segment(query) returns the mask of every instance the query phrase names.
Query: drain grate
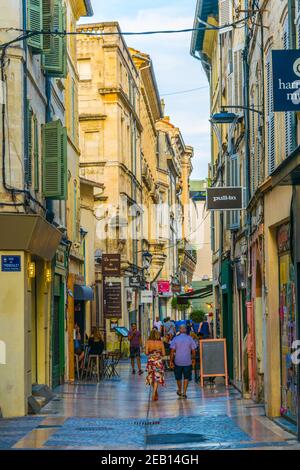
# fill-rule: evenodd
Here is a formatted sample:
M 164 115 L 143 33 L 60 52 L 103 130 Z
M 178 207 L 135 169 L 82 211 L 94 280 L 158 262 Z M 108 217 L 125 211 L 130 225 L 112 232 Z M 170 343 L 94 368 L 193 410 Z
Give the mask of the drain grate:
M 100 432 L 106 431 L 104 432 L 113 430 L 113 428 L 109 427 L 97 426 L 93 427 L 91 426 L 89 427 L 82 427 L 76 428 L 77 431 L 86 432 L 97 432 L 102 431 Z
M 137 421 L 133 423 L 134 425 L 143 426 L 150 426 L 159 425 L 160 423 L 160 421 Z
M 175 434 L 165 434 L 149 435 L 145 438 L 148 445 L 176 444 L 201 443 L 205 442 L 208 440 L 201 434 L 173 433 Z

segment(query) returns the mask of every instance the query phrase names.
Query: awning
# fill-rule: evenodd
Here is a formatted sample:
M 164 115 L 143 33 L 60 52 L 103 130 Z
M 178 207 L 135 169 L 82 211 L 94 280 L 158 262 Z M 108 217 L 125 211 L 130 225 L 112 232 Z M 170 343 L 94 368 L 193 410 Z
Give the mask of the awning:
M 77 301 L 90 301 L 94 300 L 94 292 L 92 288 L 84 285 L 79 285 L 75 284 L 74 287 L 74 300 Z
M 177 298 L 194 300 L 199 299 L 206 298 L 211 296 L 213 292 L 213 288 L 212 284 L 210 284 L 205 287 L 201 289 L 193 291 L 193 292 L 182 294 L 178 296 L 177 297 Z

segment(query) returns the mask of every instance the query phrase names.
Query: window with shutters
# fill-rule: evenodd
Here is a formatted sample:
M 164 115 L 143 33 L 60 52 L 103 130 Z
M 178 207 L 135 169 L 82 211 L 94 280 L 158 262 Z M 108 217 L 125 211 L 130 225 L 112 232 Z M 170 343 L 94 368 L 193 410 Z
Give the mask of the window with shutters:
M 234 82 L 233 93 L 234 101 L 234 105 L 237 106 L 243 106 L 243 66 L 242 53 L 242 49 L 238 49 L 233 52 L 233 64 Z
M 43 28 L 43 0 L 27 0 L 27 29 L 30 31 L 41 31 Z M 28 45 L 32 47 L 34 51 L 40 52 L 43 48 L 43 35 L 38 34 L 28 38 Z
M 33 126 L 34 130 L 33 134 L 34 138 L 34 149 L 33 153 L 34 161 L 34 189 L 35 191 L 39 191 L 40 174 L 39 161 L 39 128 L 38 121 L 36 116 L 34 116 L 33 121 Z
M 233 1 L 231 0 L 219 0 L 219 23 L 220 27 L 222 27 L 230 25 L 233 23 Z
M 228 161 L 229 169 L 229 187 L 240 187 L 240 167 L 239 158 L 238 154 L 234 154 L 230 156 Z M 228 228 L 232 230 L 236 230 L 240 228 L 240 211 L 228 211 Z
M 255 191 L 255 145 L 256 141 L 255 122 L 255 114 L 253 111 L 250 116 L 251 120 L 251 130 L 250 134 L 251 150 L 250 148 L 251 156 L 250 174 L 251 182 L 251 195 L 253 195 Z M 255 106 L 254 97 L 252 92 L 251 101 L 251 107 L 254 108 Z
M 295 146 L 295 141 L 293 129 L 293 112 L 286 112 L 285 114 L 284 112 L 285 130 L 285 157 L 288 157 L 291 153 Z M 283 46 L 285 50 L 291 49 L 290 48 L 290 39 L 289 22 L 288 17 L 285 22 L 283 36 Z
M 67 131 L 65 127 L 63 127 L 61 121 L 57 120 L 46 124 L 42 126 L 43 154 L 43 193 L 44 197 L 56 200 L 67 200 Z
M 267 55 L 266 66 L 266 88 L 267 86 L 266 94 L 267 104 L 266 108 L 267 112 L 267 131 L 268 153 L 268 173 L 269 175 L 274 171 L 275 167 L 275 117 L 274 113 L 273 90 L 272 70 L 271 55 L 271 49 Z
M 92 79 L 92 73 L 91 64 L 91 60 L 89 59 L 80 59 L 82 60 L 78 60 L 78 68 L 79 76 L 81 81 L 90 80 Z M 122 68 L 122 63 L 121 66 Z
M 31 31 L 48 31 L 52 30 L 53 26 L 52 17 L 53 19 L 53 0 L 27 0 L 27 29 Z M 46 35 L 38 34 L 33 36 L 28 39 L 28 45 L 32 47 L 33 51 L 38 53 L 45 52 L 49 52 L 53 46 L 53 35 Z
M 296 26 L 297 44 L 297 47 L 299 50 L 300 46 L 300 0 L 296 0 L 296 18 L 295 22 Z
M 58 77 L 65 78 L 67 74 L 67 43 L 65 35 L 53 35 L 53 45 L 50 51 L 43 54 L 42 59 L 42 64 L 43 68 L 48 75 L 54 77 Z M 64 4 L 62 0 L 53 0 L 53 29 L 62 32 L 66 30 L 66 9 Z
M 33 112 L 28 99 L 27 102 L 27 108 L 26 112 L 27 118 L 26 132 L 27 138 L 27 156 L 25 164 L 25 180 L 27 184 L 27 185 L 31 186 L 32 182 L 32 171 L 33 149 Z

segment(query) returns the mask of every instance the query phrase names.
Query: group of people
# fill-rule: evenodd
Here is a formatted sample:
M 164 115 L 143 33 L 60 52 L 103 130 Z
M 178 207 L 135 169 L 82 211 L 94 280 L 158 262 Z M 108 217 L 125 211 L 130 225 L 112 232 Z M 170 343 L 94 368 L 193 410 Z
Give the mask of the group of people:
M 200 377 L 200 351 L 199 340 L 209 339 L 211 335 L 210 326 L 207 316 L 200 324 L 196 334 L 192 321 L 181 325 L 178 332 L 176 332 L 176 327 L 174 322 L 168 317 L 163 322 L 157 317 L 145 346 L 145 352 L 148 358 L 146 384 L 152 386 L 152 401 L 158 401 L 158 386 L 165 386 L 165 371 L 166 357 L 169 357 L 169 368 L 174 370 L 175 378 L 177 382 L 177 395 L 183 399 L 187 399 L 187 391 L 189 382 L 192 380 L 192 375 L 193 369 L 195 374 L 195 381 L 199 383 Z M 143 374 L 140 357 L 141 353 L 142 341 L 141 333 L 137 330 L 137 326 L 134 322 L 131 326 L 128 338 L 130 342 L 130 354 L 132 369 L 132 373 L 135 374 L 135 358 L 137 361 L 139 375 Z
M 86 334 L 85 342 L 87 346 L 89 354 L 96 355 L 102 355 L 105 345 L 103 338 L 98 328 L 93 327 L 89 338 Z M 74 349 L 75 355 L 77 355 L 79 359 L 79 366 L 81 369 L 84 367 L 85 351 L 84 342 L 82 338 L 79 325 L 75 322 L 75 330 Z

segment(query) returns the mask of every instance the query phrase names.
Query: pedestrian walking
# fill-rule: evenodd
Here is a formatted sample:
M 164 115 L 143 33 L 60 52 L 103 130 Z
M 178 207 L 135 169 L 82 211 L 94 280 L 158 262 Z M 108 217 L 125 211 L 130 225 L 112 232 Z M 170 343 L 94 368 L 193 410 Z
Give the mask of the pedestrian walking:
M 164 386 L 165 380 L 163 358 L 166 354 L 164 345 L 160 335 L 156 328 L 151 331 L 150 337 L 146 343 L 146 355 L 148 356 L 147 367 L 147 371 L 146 384 L 153 387 L 152 401 L 158 401 L 158 389 L 159 385 Z
M 161 337 L 163 333 L 162 329 L 163 331 L 163 326 L 162 322 L 161 322 L 159 317 L 157 315 L 156 319 L 153 324 L 153 327 L 157 329 L 157 331 L 160 333 Z
M 128 335 L 128 338 L 130 342 L 130 355 L 132 370 L 132 374 L 136 374 L 135 367 L 135 358 L 137 363 L 139 374 L 140 375 L 144 374 L 143 373 L 141 366 L 141 358 L 140 360 L 141 353 L 142 339 L 141 334 L 137 329 L 137 324 L 132 322 L 131 327 L 131 328 Z
M 197 347 L 192 337 L 187 335 L 186 325 L 180 325 L 180 334 L 173 339 L 170 346 L 171 351 L 170 366 L 174 371 L 178 387 L 177 394 L 180 398 L 187 399 L 187 390 L 189 382 L 192 378 L 192 371 L 196 364 L 196 349 Z
M 187 330 L 187 335 L 189 335 L 193 332 L 194 332 L 193 322 L 191 320 L 187 320 L 186 324 Z
M 198 331 L 198 334 L 202 337 L 200 338 L 205 340 L 210 338 L 211 336 L 210 324 L 209 324 L 208 320 L 208 316 L 206 315 L 204 321 L 200 323 Z
M 164 336 L 169 336 L 172 338 L 175 336 L 176 332 L 176 327 L 174 323 L 174 322 L 171 321 L 170 317 L 167 317 L 165 322 L 164 325 Z

